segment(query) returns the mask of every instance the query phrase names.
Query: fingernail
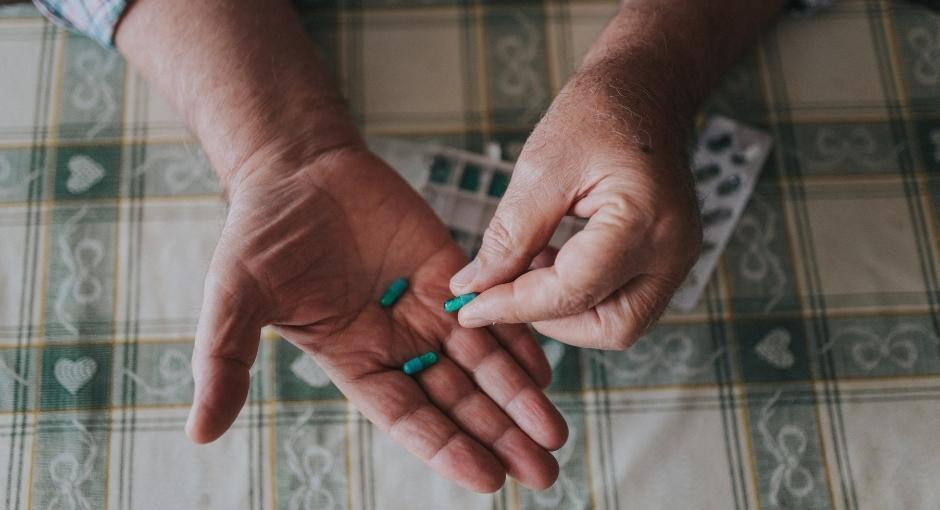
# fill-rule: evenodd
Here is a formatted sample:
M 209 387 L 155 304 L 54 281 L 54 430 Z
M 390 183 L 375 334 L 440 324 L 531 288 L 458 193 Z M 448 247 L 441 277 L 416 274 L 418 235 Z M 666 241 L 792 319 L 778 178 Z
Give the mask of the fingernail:
M 459 289 L 463 288 L 471 283 L 479 271 L 480 264 L 478 259 L 475 259 L 468 264 L 453 276 L 451 280 L 451 286 Z
M 491 321 L 485 319 L 479 318 L 460 319 L 459 321 L 462 327 L 469 328 L 476 328 L 485 326 L 490 325 Z

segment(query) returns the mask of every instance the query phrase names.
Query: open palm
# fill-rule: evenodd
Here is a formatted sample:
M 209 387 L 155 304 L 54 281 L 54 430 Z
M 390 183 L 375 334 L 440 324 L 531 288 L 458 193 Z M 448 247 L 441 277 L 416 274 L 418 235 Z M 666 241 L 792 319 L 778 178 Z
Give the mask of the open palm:
M 340 389 L 364 415 L 443 476 L 480 492 L 500 488 L 507 473 L 529 487 L 544 488 L 556 480 L 558 465 L 547 451 L 561 447 L 568 433 L 563 419 L 539 388 L 550 380 L 550 369 L 538 345 L 522 325 L 464 330 L 442 308 L 451 275 L 466 262 L 444 227 L 415 192 L 388 167 L 364 149 L 334 150 L 299 169 L 288 169 L 277 163 L 248 173 L 231 195 L 228 218 L 209 270 L 193 362 L 196 393 L 187 431 L 196 442 L 213 441 L 229 427 L 244 403 L 261 327 L 272 323 L 282 335 L 314 358 Z M 401 372 L 402 362 L 428 351 L 439 352 L 439 363 L 412 378 Z M 394 307 L 382 309 L 377 300 L 389 284 L 400 275 L 408 278 L 410 287 Z

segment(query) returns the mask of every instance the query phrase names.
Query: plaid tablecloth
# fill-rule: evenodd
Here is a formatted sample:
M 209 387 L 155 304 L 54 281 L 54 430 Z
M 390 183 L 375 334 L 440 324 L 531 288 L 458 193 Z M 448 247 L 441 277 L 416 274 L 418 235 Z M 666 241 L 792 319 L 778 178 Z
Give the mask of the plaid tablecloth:
M 786 20 L 771 30 L 711 99 L 709 109 L 764 128 L 776 136 L 776 150 L 700 308 L 691 314 L 669 314 L 653 332 L 623 354 L 580 350 L 544 341 L 556 374 L 550 392 L 570 422 L 571 440 L 558 454 L 563 472 L 554 488 L 537 494 L 511 484 L 495 495 L 472 495 L 438 478 L 362 419 L 315 366 L 290 345 L 268 334 L 253 374 L 250 401 L 231 432 L 209 447 L 191 446 L 182 430 L 192 391 L 189 360 L 204 274 L 225 213 L 211 171 L 176 115 L 115 55 L 46 23 L 30 6 L 0 9 L 0 507 L 55 509 L 599 508 L 940 508 L 940 173 L 940 16 L 900 2 L 847 0 L 814 19 Z M 478 150 L 494 139 L 512 156 L 615 6 L 610 2 L 547 0 L 465 2 L 450 0 L 368 0 L 336 3 L 305 4 L 304 20 L 337 70 L 356 115 L 370 133 Z

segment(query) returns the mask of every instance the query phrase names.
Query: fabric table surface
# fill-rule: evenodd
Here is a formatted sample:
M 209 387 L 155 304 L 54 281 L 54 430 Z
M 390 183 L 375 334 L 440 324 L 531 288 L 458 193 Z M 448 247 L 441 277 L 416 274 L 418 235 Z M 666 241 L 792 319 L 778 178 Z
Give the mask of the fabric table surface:
M 570 442 L 557 453 L 562 469 L 558 482 L 548 491 L 532 492 L 512 483 L 494 495 L 474 495 L 442 480 L 364 420 L 311 361 L 288 343 L 267 332 L 252 377 L 249 401 L 232 430 L 210 446 L 194 446 L 182 432 L 193 389 L 189 362 L 205 272 L 225 215 L 217 184 L 194 140 L 167 105 L 116 54 L 49 24 L 29 5 L 0 9 L 0 507 L 8 509 L 310 509 L 765 508 L 940 508 L 940 100 L 940 16 L 899 1 L 845 0 L 812 19 L 782 19 L 728 77 L 707 108 L 771 132 L 775 150 L 700 307 L 689 314 L 669 313 L 653 331 L 626 353 L 582 350 L 543 340 L 555 372 L 550 394 L 570 423 Z M 308 2 L 302 8 L 305 24 L 336 70 L 352 109 L 368 133 L 480 151 L 495 139 L 511 157 L 615 8 L 615 3 L 580 0 L 481 1 L 365 0 L 358 2 Z

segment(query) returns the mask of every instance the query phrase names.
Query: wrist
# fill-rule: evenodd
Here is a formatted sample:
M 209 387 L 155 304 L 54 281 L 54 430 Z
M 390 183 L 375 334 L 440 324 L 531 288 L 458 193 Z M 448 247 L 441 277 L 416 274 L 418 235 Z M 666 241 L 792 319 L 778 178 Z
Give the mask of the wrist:
M 663 113 L 684 123 L 692 119 L 712 86 L 711 79 L 699 71 L 700 63 L 688 63 L 696 59 L 676 41 L 663 42 L 662 38 L 669 35 L 645 28 L 633 27 L 638 23 L 635 13 L 621 9 L 589 52 L 575 77 L 605 85 L 607 94 L 612 98 L 619 98 L 622 105 L 636 111 L 637 115 Z M 658 15 L 650 15 L 651 22 L 659 24 Z M 660 37 L 660 43 L 650 42 L 655 37 Z
M 241 3 L 212 0 L 193 2 L 185 0 L 136 0 L 128 9 L 117 33 L 117 46 L 132 64 L 157 87 L 184 116 L 199 140 L 227 192 L 239 181 L 249 159 L 258 159 L 258 155 L 301 161 L 332 147 L 358 142 L 359 136 L 322 56 L 311 44 L 294 9 L 288 0 Z
M 564 122 L 577 132 L 591 133 L 590 138 L 605 142 L 610 146 L 628 150 L 625 155 L 648 161 L 663 163 L 686 163 L 686 147 L 690 141 L 696 105 L 682 88 L 662 78 L 663 74 L 641 58 L 611 55 L 583 67 L 574 75 L 556 101 L 559 109 L 566 111 L 568 118 Z
M 194 118 L 193 125 L 211 163 L 216 170 L 223 188 L 229 196 L 252 173 L 262 170 L 282 173 L 285 178 L 295 171 L 309 166 L 323 155 L 343 148 L 364 146 L 363 139 L 340 99 L 295 99 L 293 109 L 268 108 L 263 105 L 243 105 L 226 115 L 229 121 L 218 121 L 218 115 L 207 116 L 205 124 Z
M 727 70 L 753 41 L 763 25 L 782 9 L 785 0 L 770 0 L 759 2 L 748 0 L 717 0 L 710 2 L 690 2 L 686 0 L 621 0 L 620 8 L 585 56 L 584 67 L 602 66 L 622 80 L 644 87 L 658 100 L 673 104 L 674 110 L 690 120 Z

